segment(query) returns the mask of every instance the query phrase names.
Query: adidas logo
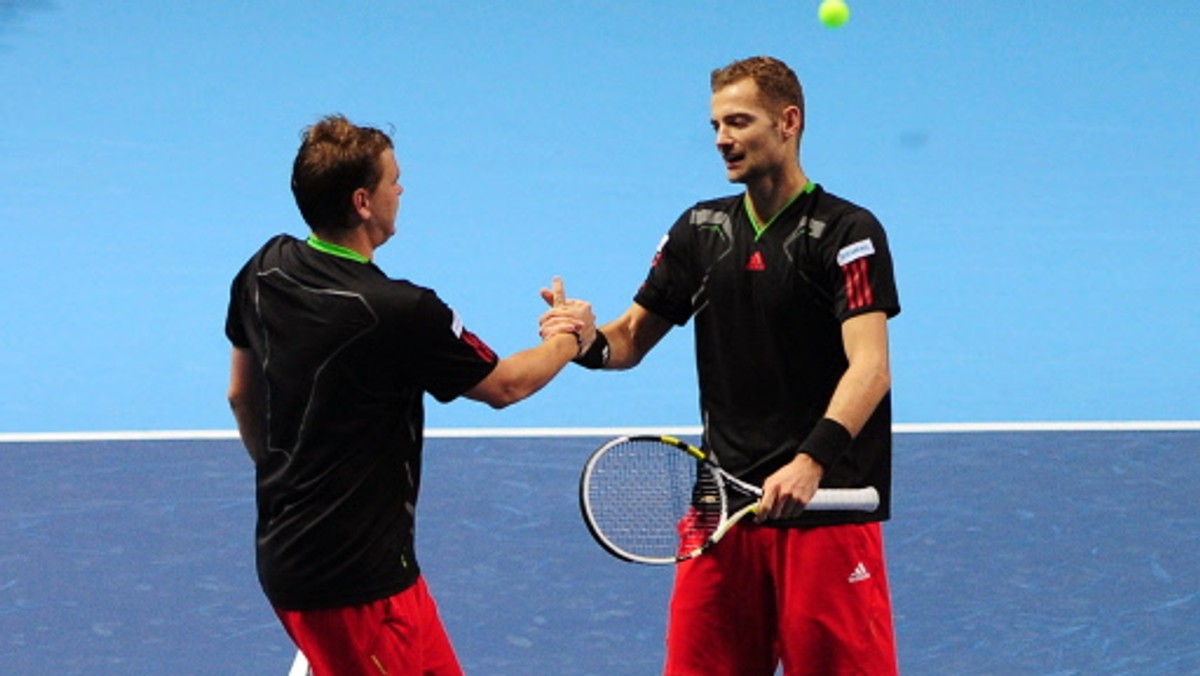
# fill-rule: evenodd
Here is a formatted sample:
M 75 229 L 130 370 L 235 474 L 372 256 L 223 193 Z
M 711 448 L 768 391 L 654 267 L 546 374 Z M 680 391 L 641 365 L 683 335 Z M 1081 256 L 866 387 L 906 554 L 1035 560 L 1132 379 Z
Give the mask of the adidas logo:
M 765 261 L 760 251 L 755 251 L 751 256 L 748 261 L 745 268 L 746 270 L 755 271 L 762 271 L 766 269 Z
M 864 581 L 870 579 L 871 575 L 863 563 L 859 562 L 849 577 L 848 582 L 852 584 Z

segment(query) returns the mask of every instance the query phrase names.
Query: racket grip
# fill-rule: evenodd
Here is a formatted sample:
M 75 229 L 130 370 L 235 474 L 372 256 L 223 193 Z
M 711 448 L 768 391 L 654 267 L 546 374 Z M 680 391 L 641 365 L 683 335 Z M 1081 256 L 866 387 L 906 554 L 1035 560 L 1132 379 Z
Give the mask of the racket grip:
M 877 490 L 873 487 L 852 489 L 819 489 L 806 507 L 806 510 L 815 511 L 855 511 L 872 512 L 878 508 L 880 498 Z

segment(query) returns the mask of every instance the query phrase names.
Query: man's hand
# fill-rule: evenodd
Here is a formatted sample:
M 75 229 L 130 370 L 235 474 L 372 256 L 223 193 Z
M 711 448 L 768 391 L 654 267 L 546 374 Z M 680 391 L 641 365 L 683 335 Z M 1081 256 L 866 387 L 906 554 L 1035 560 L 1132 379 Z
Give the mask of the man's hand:
M 589 302 L 575 299 L 567 299 L 561 277 L 554 277 L 550 289 L 541 289 L 541 296 L 550 307 L 539 319 L 539 333 L 544 340 L 562 333 L 573 333 L 577 338 L 579 350 L 578 354 L 582 355 L 590 348 L 596 337 L 595 317 Z
M 768 477 L 763 486 L 763 495 L 759 502 L 760 508 L 755 516 L 756 523 L 771 519 L 778 519 L 794 517 L 799 515 L 816 493 L 824 471 L 823 467 L 810 456 L 801 452 L 789 463 Z

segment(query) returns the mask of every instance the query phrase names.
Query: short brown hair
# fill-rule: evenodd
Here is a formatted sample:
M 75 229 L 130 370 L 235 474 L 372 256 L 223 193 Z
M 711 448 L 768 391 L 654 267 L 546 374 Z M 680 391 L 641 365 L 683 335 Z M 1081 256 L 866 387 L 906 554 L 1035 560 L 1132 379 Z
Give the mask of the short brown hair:
M 329 115 L 303 131 L 303 139 L 293 164 L 291 188 L 298 207 L 306 223 L 314 230 L 344 229 L 353 226 L 351 216 L 351 197 L 358 188 L 374 188 L 381 179 L 383 169 L 379 158 L 383 152 L 393 148 L 393 142 L 387 134 L 375 128 L 357 126 L 341 115 Z
M 802 87 L 794 71 L 782 61 L 769 56 L 756 56 L 736 61 L 724 67 L 712 71 L 710 79 L 711 88 L 713 93 L 744 79 L 752 79 L 758 87 L 764 104 L 773 112 L 792 105 L 798 106 L 801 114 L 801 130 L 803 129 L 805 105 Z

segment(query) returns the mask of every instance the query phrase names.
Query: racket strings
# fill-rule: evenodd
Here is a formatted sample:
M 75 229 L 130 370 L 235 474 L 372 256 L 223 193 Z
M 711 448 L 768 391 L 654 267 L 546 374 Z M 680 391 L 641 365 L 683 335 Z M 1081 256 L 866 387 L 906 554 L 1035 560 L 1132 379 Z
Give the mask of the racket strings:
M 707 467 L 697 463 L 696 471 L 697 476 L 693 487 L 691 505 L 687 512 L 678 523 L 678 541 L 675 555 L 679 558 L 691 556 L 708 545 L 709 540 L 722 524 L 726 513 L 725 494 L 718 476 Z
M 719 480 L 705 469 L 697 477 L 698 463 L 677 449 L 661 442 L 642 440 L 627 440 L 609 447 L 592 465 L 584 496 L 592 524 L 604 540 L 617 549 L 637 557 L 672 560 L 689 543 L 698 538 L 701 544 L 719 525 L 723 511 L 723 495 Z

